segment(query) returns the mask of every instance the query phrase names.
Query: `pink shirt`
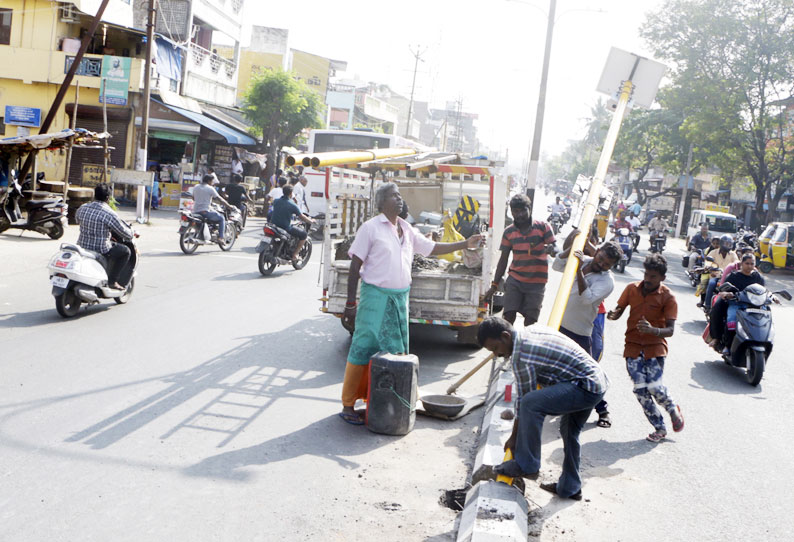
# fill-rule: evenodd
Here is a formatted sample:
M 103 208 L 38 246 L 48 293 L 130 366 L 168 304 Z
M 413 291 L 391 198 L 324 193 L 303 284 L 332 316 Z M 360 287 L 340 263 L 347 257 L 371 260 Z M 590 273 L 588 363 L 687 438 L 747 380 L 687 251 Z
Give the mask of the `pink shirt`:
M 348 252 L 351 257 L 356 256 L 363 261 L 360 273 L 362 280 L 374 286 L 390 289 L 404 289 L 411 285 L 411 271 L 414 252 L 428 257 L 435 246 L 434 242 L 420 234 L 404 220 L 398 217 L 404 236 L 401 242 L 396 225 L 392 224 L 384 214 L 379 214 L 366 222 L 360 227 Z

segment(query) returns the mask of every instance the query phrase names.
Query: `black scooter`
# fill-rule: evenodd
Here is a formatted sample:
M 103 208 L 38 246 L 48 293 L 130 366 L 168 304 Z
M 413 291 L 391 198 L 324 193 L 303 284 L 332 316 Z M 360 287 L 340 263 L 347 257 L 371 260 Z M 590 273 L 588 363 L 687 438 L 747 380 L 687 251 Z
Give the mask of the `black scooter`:
M 747 383 L 756 387 L 762 379 L 766 364 L 774 343 L 774 329 L 771 313 L 771 303 L 778 302 L 776 295 L 789 301 L 793 298 L 786 289 L 772 293 L 760 284 L 752 284 L 740 292 L 729 282 L 720 287 L 720 291 L 734 293 L 734 298 L 730 302 L 724 336 L 721 339 L 724 344 L 729 346 L 722 354 L 724 361 L 731 366 L 745 369 Z
M 35 231 L 48 236 L 52 239 L 58 239 L 63 236 L 67 222 L 67 213 L 68 209 L 62 197 L 58 197 L 39 200 L 30 200 L 25 203 L 24 207 L 27 217 L 25 218 L 20 207 L 20 202 L 23 198 L 23 189 L 14 178 L 5 194 L 0 194 L 0 233 L 10 228 Z

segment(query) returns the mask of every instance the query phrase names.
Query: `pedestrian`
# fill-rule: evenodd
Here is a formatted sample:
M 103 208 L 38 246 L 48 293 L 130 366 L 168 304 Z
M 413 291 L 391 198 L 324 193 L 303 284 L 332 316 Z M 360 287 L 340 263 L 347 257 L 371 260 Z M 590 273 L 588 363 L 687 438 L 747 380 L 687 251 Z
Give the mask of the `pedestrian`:
M 339 416 L 348 423 L 358 425 L 365 423 L 362 416 L 354 408 L 356 401 L 368 397 L 368 364 L 371 357 L 380 350 L 395 354 L 406 354 L 409 350 L 408 315 L 408 299 L 414 253 L 418 253 L 424 256 L 444 254 L 479 246 L 482 238 L 479 234 L 459 242 L 447 243 L 436 243 L 425 237 L 398 216 L 404 205 L 396 183 L 383 183 L 375 192 L 375 205 L 380 214 L 365 222 L 358 230 L 349 251 L 351 262 L 348 278 L 348 294 L 342 321 L 343 325 L 354 334 L 348 355 L 342 392 L 343 409 Z M 360 300 L 356 302 L 359 279 L 361 279 Z
M 293 197 L 299 207 L 304 214 L 310 215 L 309 209 L 307 204 L 305 188 L 308 183 L 307 177 L 304 175 L 299 175 L 295 184 L 294 187 Z
M 489 300 L 498 288 L 505 272 L 511 252 L 512 256 L 508 277 L 504 284 L 503 318 L 511 323 L 515 322 L 517 313 L 523 314 L 525 327 L 534 324 L 539 317 L 548 277 L 548 255 L 554 251 L 555 241 L 551 226 L 543 220 L 532 220 L 530 213 L 532 202 L 526 195 L 518 194 L 511 198 L 510 207 L 514 222 L 504 232 L 500 246 L 501 254 L 491 286 L 484 296 Z
M 608 379 L 602 368 L 575 342 L 561 333 L 544 326 L 533 326 L 518 330 L 505 320 L 498 317 L 487 317 L 478 328 L 478 343 L 496 355 L 510 357 L 515 378 L 517 393 L 513 430 L 505 445 L 505 450 L 512 450 L 514 458 L 495 467 L 493 471 L 504 476 L 536 478 L 540 467 L 541 440 L 543 424 L 546 416 L 561 416 L 560 425 L 564 456 L 561 475 L 557 482 L 541 484 L 541 488 L 566 499 L 581 500 L 580 453 L 579 435 L 594 406 L 601 401 L 609 385 Z
M 616 320 L 620 318 L 626 307 L 630 307 L 625 338 L 624 356 L 628 373 L 634 384 L 634 393 L 642 407 L 645 415 L 655 430 L 645 438 L 652 443 L 661 442 L 667 435 L 664 419 L 654 403 L 654 399 L 670 415 L 674 432 L 680 432 L 684 426 L 684 420 L 679 406 L 674 402 L 662 381 L 664 365 L 669 350 L 665 338 L 673 336 L 675 321 L 677 317 L 677 303 L 670 289 L 661 283 L 666 277 L 667 263 L 661 254 L 651 254 L 644 261 L 644 277 L 642 281 L 628 284 L 619 298 L 616 308 L 607 314 L 607 319 Z
M 594 256 L 588 258 L 581 250 L 573 253 L 579 261 L 576 278 L 571 290 L 563 315 L 559 331 L 573 340 L 594 358 L 592 337 L 599 307 L 614 289 L 614 280 L 610 270 L 622 258 L 622 251 L 615 242 L 606 242 L 597 249 L 588 243 L 588 247 Z M 574 229 L 564 243 L 562 252 L 556 257 L 552 265 L 553 269 L 561 272 L 565 269 L 573 241 L 579 231 Z M 607 402 L 602 400 L 596 407 L 599 418 L 597 423 L 599 427 L 608 428 L 612 426 Z

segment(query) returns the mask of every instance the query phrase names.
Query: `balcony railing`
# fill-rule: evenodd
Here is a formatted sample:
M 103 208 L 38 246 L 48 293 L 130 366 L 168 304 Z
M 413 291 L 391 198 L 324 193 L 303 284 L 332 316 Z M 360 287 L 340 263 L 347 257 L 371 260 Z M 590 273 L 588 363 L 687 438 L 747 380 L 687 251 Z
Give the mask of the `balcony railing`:
M 194 43 L 190 43 L 190 49 L 191 65 L 194 71 L 208 75 L 208 72 L 217 76 L 220 82 L 225 82 L 232 84 L 237 67 L 235 63 Z

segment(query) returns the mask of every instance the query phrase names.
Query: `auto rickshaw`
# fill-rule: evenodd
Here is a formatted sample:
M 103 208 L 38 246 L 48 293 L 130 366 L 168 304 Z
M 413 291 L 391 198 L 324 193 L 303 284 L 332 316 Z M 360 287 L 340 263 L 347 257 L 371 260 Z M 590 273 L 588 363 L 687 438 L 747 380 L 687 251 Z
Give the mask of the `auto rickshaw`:
M 794 222 L 774 222 L 767 227 L 758 239 L 758 253 L 756 254 L 760 259 L 758 266 L 761 272 L 767 273 L 777 268 L 794 269 Z

